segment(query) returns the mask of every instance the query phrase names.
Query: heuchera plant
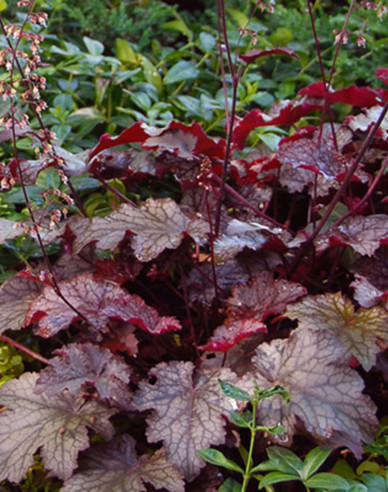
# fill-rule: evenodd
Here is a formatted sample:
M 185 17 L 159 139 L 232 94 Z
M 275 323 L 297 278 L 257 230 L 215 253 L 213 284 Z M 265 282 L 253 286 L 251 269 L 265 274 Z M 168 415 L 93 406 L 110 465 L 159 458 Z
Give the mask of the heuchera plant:
M 137 122 L 116 136 L 103 135 L 95 148 L 77 156 L 55 146 L 52 134 L 43 128 L 32 132 L 24 112 L 27 103 L 39 124 L 44 104 L 39 95 L 46 82 L 36 72 L 41 64 L 37 51 L 42 35 L 26 29 L 28 22 L 44 23 L 45 15 L 32 13 L 32 2 L 22 1 L 29 9 L 22 26 L 0 24 L 8 44 L 0 56 L 10 76 L 1 80 L 1 93 L 9 105 L 3 116 L 2 140 L 12 138 L 15 158 L 1 168 L 3 189 L 20 184 L 30 214 L 27 221 L 0 220 L 0 243 L 23 237 L 36 241 L 43 251 L 43 262 L 33 262 L 3 283 L 0 290 L 0 334 L 9 343 L 23 329 L 41 346 L 40 355 L 25 347 L 43 365 L 3 384 L 0 391 L 0 479 L 20 483 L 38 452 L 46 469 L 63 482 L 63 492 L 121 490 L 140 491 L 160 489 L 172 492 L 214 490 L 222 481 L 196 452 L 219 445 L 234 451 L 224 417 L 236 410 L 235 401 L 222 391 L 218 380 L 252 391 L 256 383 L 261 389 L 281 385 L 291 396 L 287 406 L 280 394 L 261 401 L 256 418 L 262 427 L 284 426 L 280 444 L 290 446 L 296 433 L 332 447 L 346 447 L 360 458 L 363 444 L 372 440 L 379 424 L 366 372 L 384 367 L 388 340 L 387 276 L 388 221 L 386 192 L 388 90 L 352 86 L 336 91 L 327 79 L 302 89 L 293 100 L 279 102 L 266 113 L 256 109 L 240 118 L 229 107 L 226 139 L 206 134 L 200 125 L 173 121 L 162 129 Z M 116 204 L 107 215 L 89 218 L 71 180 L 81 175 L 91 176 L 116 195 Z M 291 129 L 274 153 L 249 150 L 250 132 L 265 125 L 277 125 Z M 280 48 L 269 52 L 252 49 L 241 55 L 234 66 L 229 52 L 222 59 L 232 73 L 233 91 L 248 65 L 263 56 L 295 56 L 290 49 Z M 41 172 L 49 172 L 54 167 L 63 179 L 59 187 L 46 192 L 38 210 L 27 193 Z M 17 137 L 27 133 L 35 140 L 40 156 L 29 161 L 18 156 Z M 334 121 L 333 104 L 348 103 L 356 110 L 344 121 Z M 219 2 L 221 50 L 228 46 L 223 3 Z M 307 115 L 323 115 L 319 125 L 307 125 Z M 376 72 L 378 79 L 388 83 L 388 68 Z M 116 191 L 116 182 L 122 182 L 123 193 Z

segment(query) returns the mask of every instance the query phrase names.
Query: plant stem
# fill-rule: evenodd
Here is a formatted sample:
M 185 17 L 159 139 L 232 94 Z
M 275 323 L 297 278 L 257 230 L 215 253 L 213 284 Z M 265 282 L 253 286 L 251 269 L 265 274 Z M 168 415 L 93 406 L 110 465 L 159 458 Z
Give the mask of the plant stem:
M 246 492 L 247 487 L 251 476 L 250 471 L 252 467 L 252 458 L 255 439 L 257 430 L 256 427 L 256 417 L 258 402 L 256 396 L 252 401 L 252 416 L 251 433 L 251 437 L 247 460 L 241 492 Z
M 374 125 L 369 132 L 360 150 L 353 163 L 349 169 L 342 184 L 336 193 L 328 206 L 326 211 L 314 231 L 299 251 L 292 266 L 291 273 L 295 271 L 297 267 L 307 251 L 326 223 L 330 216 L 336 204 L 338 203 L 350 182 L 353 175 L 357 169 L 366 151 L 370 146 L 388 111 L 388 101 L 383 108 L 379 117 Z
M 8 337 L 4 335 L 0 335 L 0 340 L 5 342 L 11 345 L 17 349 L 24 352 L 25 353 L 31 357 L 47 365 L 50 364 L 50 361 L 42 356 L 34 352 L 23 345 Z

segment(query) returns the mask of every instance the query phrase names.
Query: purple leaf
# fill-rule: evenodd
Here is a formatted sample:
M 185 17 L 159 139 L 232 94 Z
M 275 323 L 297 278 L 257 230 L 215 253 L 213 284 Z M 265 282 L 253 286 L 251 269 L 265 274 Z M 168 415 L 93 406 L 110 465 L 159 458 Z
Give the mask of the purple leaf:
M 279 48 L 267 49 L 255 49 L 248 51 L 244 54 L 240 54 L 238 57 L 247 63 L 252 63 L 257 59 L 265 56 L 280 55 L 289 56 L 294 58 L 299 59 L 299 56 L 291 48 L 285 47 L 277 47 Z
M 136 457 L 134 440 L 131 436 L 124 434 L 105 444 L 97 444 L 85 453 L 81 461 L 80 472 L 75 474 L 65 485 L 61 490 L 65 492 L 104 492 L 121 492 L 125 491 L 136 492 L 147 492 L 144 483 L 150 483 L 158 490 L 162 488 L 171 492 L 184 492 L 184 483 L 180 474 L 167 462 L 163 448 L 157 451 L 151 456 L 144 455 L 139 458 Z
M 124 203 L 118 210 L 103 218 L 95 217 L 88 225 L 83 223 L 71 228 L 77 237 L 74 246 L 75 252 L 79 252 L 87 244 L 93 241 L 97 241 L 97 246 L 101 249 L 114 249 L 123 238 L 126 230 L 135 234 L 132 240 L 132 246 L 138 259 L 144 263 L 155 258 L 167 248 L 174 249 L 179 246 L 183 238 L 187 234 L 200 243 L 206 240 L 209 229 L 208 223 L 198 218 L 190 218 L 185 215 L 175 201 L 169 198 L 165 199 L 155 199 L 149 198 L 140 209 Z
M 298 428 L 298 420 L 302 421 L 307 431 L 320 440 L 325 440 L 330 444 L 348 446 L 357 456 L 361 456 L 363 451 L 361 443 L 372 441 L 378 425 L 375 415 L 376 408 L 370 398 L 363 394 L 364 382 L 358 374 L 344 364 L 343 349 L 337 338 L 328 330 L 313 330 L 309 328 L 299 328 L 292 332 L 288 339 L 277 339 L 259 346 L 253 359 L 256 369 L 252 374 L 259 387 L 270 387 L 276 384 L 283 386 L 291 395 L 289 406 L 285 406 L 283 399 L 277 396 L 261 401 L 258 418 L 262 425 L 271 426 L 282 424 L 286 427 L 286 435 L 282 436 L 282 444 L 291 443 L 292 437 Z
M 112 300 L 102 311 L 103 314 L 111 318 L 115 318 L 135 325 L 151 334 L 160 334 L 169 331 L 174 331 L 182 329 L 179 321 L 172 317 L 160 317 L 158 313 L 154 308 L 147 306 L 141 298 L 135 295 L 127 295 L 127 296 Z
M 44 393 L 50 397 L 58 394 L 67 389 L 71 395 L 76 396 L 85 384 L 91 385 L 98 393 L 102 399 L 109 401 L 112 406 L 117 405 L 121 408 L 129 409 L 130 394 L 128 384 L 130 377 L 129 367 L 121 357 L 112 354 L 108 349 L 87 343 L 85 344 L 72 344 L 59 350 L 60 356 L 50 360 L 50 365 L 41 371 L 35 390 L 38 394 Z
M 222 415 L 233 410 L 233 402 L 222 394 L 218 379 L 226 380 L 231 383 L 235 382 L 237 376 L 229 370 L 225 369 L 213 371 L 200 371 L 194 375 L 194 365 L 190 362 L 183 362 L 173 361 L 169 363 L 160 363 L 150 372 L 150 376 L 156 377 L 156 383 L 152 384 L 144 382 L 140 383 L 139 390 L 134 396 L 134 404 L 140 411 L 152 409 L 153 413 L 147 420 L 148 425 L 147 436 L 150 442 L 156 442 L 163 441 L 166 452 L 168 462 L 176 466 L 188 481 L 194 478 L 205 464 L 195 451 L 223 443 L 225 438 Z
M 388 215 L 378 214 L 380 215 L 371 215 L 366 217 L 359 215 L 350 218 L 343 224 L 337 227 L 330 227 L 320 236 L 314 242 L 318 252 L 325 250 L 332 244 L 336 245 L 341 244 L 350 246 L 353 250 L 362 255 L 372 256 L 379 247 L 382 241 L 388 239 Z
M 86 449 L 89 445 L 88 428 L 100 434 L 106 439 L 110 439 L 113 434 L 113 428 L 108 418 L 116 412 L 105 407 L 92 400 L 86 401 L 81 398 L 76 398 L 67 393 L 52 397 L 36 394 L 34 390 L 38 374 L 32 373 L 24 373 L 20 378 L 9 381 L 0 388 L 0 404 L 5 407 L 0 414 L 0 438 L 1 442 L 0 459 L 0 480 L 9 480 L 13 482 L 19 482 L 34 462 L 34 455 L 41 447 L 41 454 L 45 468 L 51 471 L 59 478 L 63 480 L 69 478 L 77 465 L 77 458 L 79 451 Z
M 227 301 L 228 317 L 224 325 L 217 328 L 209 341 L 202 349 L 208 351 L 220 351 L 225 352 L 245 338 L 259 331 L 266 331 L 266 327 L 264 321 L 268 315 L 282 313 L 288 303 L 292 302 L 306 294 L 306 289 L 302 286 L 296 283 L 281 279 L 276 281 L 270 272 L 264 272 L 258 275 L 247 284 L 238 285 L 233 290 L 233 294 Z
M 104 329 L 108 320 L 108 316 L 104 316 L 102 312 L 105 306 L 111 302 L 115 298 L 126 295 L 126 291 L 112 282 L 95 279 L 91 273 L 83 273 L 69 280 L 60 282 L 58 285 L 62 294 L 66 299 L 77 311 L 75 311 L 59 297 L 53 287 L 46 287 L 40 296 L 31 303 L 25 322 L 25 326 L 37 320 L 39 327 L 39 333 L 42 337 L 47 338 L 54 335 L 59 331 L 67 328 L 75 319 L 82 319 L 81 316 L 87 320 L 88 324 L 98 330 Z
M 42 287 L 40 284 L 27 278 L 19 278 L 18 276 L 14 276 L 7 279 L 0 287 L 0 333 L 8 329 L 13 330 L 18 330 L 24 327 L 25 318 L 31 302 L 40 294 Z

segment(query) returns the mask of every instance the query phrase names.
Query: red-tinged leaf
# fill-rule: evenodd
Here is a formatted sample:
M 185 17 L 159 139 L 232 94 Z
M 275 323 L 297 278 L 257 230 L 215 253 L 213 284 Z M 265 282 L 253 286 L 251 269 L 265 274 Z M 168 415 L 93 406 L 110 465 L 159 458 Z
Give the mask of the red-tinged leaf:
M 338 103 L 343 103 L 358 107 L 365 107 L 369 108 L 378 104 L 382 104 L 383 102 L 380 92 L 364 87 L 360 88 L 353 85 L 343 89 L 336 91 L 331 88 L 328 91 L 328 96 L 329 104 Z M 324 85 L 323 82 L 315 82 L 304 88 L 299 91 L 298 95 L 314 97 L 323 99 L 325 95 Z
M 110 280 L 118 284 L 122 284 L 128 281 L 134 281 L 141 271 L 143 267 L 141 263 L 137 261 L 133 256 L 129 258 L 125 258 L 125 261 L 120 258 L 114 261 L 109 259 L 100 260 L 95 262 L 94 265 L 96 272 L 95 276 L 100 277 L 106 280 Z
M 270 272 L 263 272 L 257 276 L 247 284 L 238 285 L 233 290 L 232 296 L 227 300 L 228 312 L 228 317 L 224 325 L 217 328 L 208 343 L 204 346 L 200 348 L 207 351 L 218 352 L 216 351 L 226 352 L 240 341 L 259 331 L 266 331 L 266 327 L 263 322 L 268 315 L 282 313 L 286 307 L 287 304 L 294 301 L 306 293 L 306 289 L 302 286 L 296 283 L 283 280 L 275 280 Z
M 131 143 L 140 143 L 144 141 L 148 136 L 147 131 L 147 127 L 144 123 L 139 121 L 115 137 L 108 134 L 103 134 L 100 138 L 99 142 L 95 148 L 91 152 L 89 158 L 92 161 L 95 156 L 101 152 L 105 150 L 116 146 L 123 145 Z
M 138 341 L 134 334 L 135 329 L 137 328 L 133 325 L 120 323 L 117 327 L 112 322 L 108 336 L 103 340 L 103 346 L 108 348 L 111 352 L 115 353 L 120 352 L 125 352 L 132 356 L 136 356 L 138 352 Z
M 388 84 L 388 69 L 386 68 L 381 68 L 376 71 L 376 77 L 383 81 L 384 82 Z
M 293 435 L 298 428 L 298 420 L 302 421 L 307 431 L 320 440 L 326 440 L 330 444 L 348 446 L 358 457 L 363 454 L 362 441 L 369 442 L 374 437 L 378 423 L 374 413 L 376 409 L 370 398 L 362 393 L 364 386 L 363 380 L 356 372 L 345 365 L 343 355 L 343 350 L 337 338 L 329 330 L 313 330 L 309 328 L 298 328 L 292 332 L 289 338 L 273 340 L 270 344 L 264 343 L 259 346 L 253 359 L 256 370 L 251 373 L 260 388 L 269 388 L 276 384 L 283 386 L 291 394 L 291 401 L 287 407 L 282 397 L 276 396 L 262 401 L 258 409 L 258 421 L 266 426 L 284 425 L 287 434 L 280 436 L 282 444 L 291 443 Z
M 243 340 L 260 331 L 266 333 L 267 329 L 264 323 L 254 318 L 250 318 L 248 319 L 234 319 L 226 320 L 225 324 L 216 328 L 212 336 L 207 344 L 199 347 L 202 350 L 208 352 L 219 352 L 226 353 L 233 347 Z
M 370 127 L 376 123 L 382 112 L 382 106 L 374 106 L 364 110 L 356 116 L 351 116 L 346 119 L 345 123 L 354 131 L 358 130 L 363 132 L 367 132 L 370 128 Z M 377 137 L 384 139 L 388 139 L 388 117 L 385 116 L 378 130 Z
M 132 160 L 135 160 L 133 149 L 128 149 L 124 151 L 111 151 L 107 150 L 100 153 L 93 159 L 89 170 L 90 174 L 99 176 L 107 180 L 112 179 L 123 178 L 129 175 L 129 170 Z
M 347 163 L 345 158 L 337 152 L 331 144 L 325 140 L 317 141 L 310 139 L 302 138 L 296 141 L 284 143 L 281 145 L 277 154 L 277 159 L 284 165 L 292 166 L 293 168 L 297 168 L 301 167 L 312 171 L 319 174 L 329 181 L 335 180 L 339 174 L 343 172 L 346 168 Z
M 21 278 L 14 276 L 7 279 L 0 287 L 0 334 L 9 329 L 12 330 L 20 330 L 24 325 L 25 318 L 30 304 L 36 297 L 38 297 L 43 287 L 34 281 L 27 278 Z
M 267 49 L 262 50 L 260 49 L 253 49 L 248 51 L 244 54 L 239 54 L 239 58 L 246 62 L 248 64 L 253 62 L 257 59 L 266 56 L 280 55 L 293 57 L 294 58 L 299 59 L 299 56 L 291 49 L 287 47 L 277 47 L 279 48 Z
M 52 287 L 46 287 L 40 296 L 33 301 L 30 306 L 25 321 L 25 326 L 37 320 L 39 328 L 39 333 L 42 337 L 47 338 L 54 335 L 59 331 L 68 327 L 75 319 L 80 319 L 80 315 L 86 319 L 89 325 L 98 330 L 103 330 L 108 320 L 107 316 L 103 314 L 103 309 L 116 298 L 121 296 L 125 296 L 126 292 L 117 285 L 111 282 L 100 280 L 96 280 L 90 273 L 85 273 L 77 276 L 70 280 L 59 282 L 58 285 L 62 294 L 66 299 L 77 311 L 76 313 L 55 291 Z
M 270 113 L 266 114 L 259 110 L 252 110 L 241 120 L 235 125 L 233 132 L 233 142 L 238 148 L 242 149 L 249 134 L 254 128 L 265 126 L 274 125 L 280 126 L 285 125 L 291 125 L 298 121 L 301 118 L 308 115 L 316 109 L 321 109 L 321 106 L 305 98 L 298 101 L 296 100 L 285 100 L 274 105 L 271 109 Z
M 100 249 L 114 249 L 123 237 L 126 231 L 130 231 L 136 235 L 132 239 L 132 246 L 138 259 L 142 262 L 146 262 L 155 258 L 167 248 L 174 249 L 178 247 L 185 235 L 191 235 L 196 242 L 203 243 L 209 230 L 209 224 L 200 218 L 189 219 L 181 210 L 174 200 L 169 198 L 163 199 L 155 199 L 149 198 L 140 209 L 127 204 L 121 205 L 118 210 L 105 217 L 95 217 L 85 225 L 85 221 L 79 222 L 71 228 L 77 236 L 74 245 L 75 252 L 79 252 L 85 246 L 95 240 Z
M 306 289 L 299 284 L 281 279 L 274 279 L 270 272 L 263 272 L 255 277 L 252 281 L 247 284 L 241 284 L 234 288 L 232 296 L 227 300 L 228 312 L 228 317 L 239 318 L 254 317 L 258 320 L 264 320 L 268 315 L 282 313 L 286 307 L 287 304 L 306 294 Z
M 160 316 L 154 308 L 147 306 L 143 300 L 138 296 L 134 295 L 126 295 L 125 297 L 121 297 L 113 300 L 101 311 L 102 314 L 111 318 L 115 318 L 135 325 L 151 334 L 160 334 L 169 331 L 181 330 L 181 326 L 178 320 L 172 317 Z
M 66 492 L 121 492 L 125 491 L 132 492 L 146 492 L 145 482 L 151 484 L 158 490 L 162 489 L 171 492 L 184 492 L 185 488 L 181 475 L 167 461 L 163 449 L 156 451 L 152 456 L 144 455 L 137 459 L 135 448 L 135 440 L 130 436 L 125 434 L 115 438 L 108 443 L 95 445 L 83 455 L 79 472 L 66 482 L 61 491 Z
M 344 355 L 344 361 L 349 361 L 352 356 L 356 357 L 366 371 L 370 370 L 375 363 L 376 355 L 380 350 L 376 342 L 377 338 L 388 341 L 388 314 L 383 307 L 376 307 L 369 309 L 360 308 L 356 313 L 352 302 L 344 297 L 340 293 L 315 296 L 308 296 L 288 307 L 285 315 L 293 319 L 297 318 L 299 327 L 303 329 L 327 330 L 334 334 L 340 342 Z
M 148 425 L 147 436 L 150 442 L 156 442 L 163 441 L 166 452 L 168 462 L 176 466 L 188 481 L 193 480 L 205 463 L 195 451 L 223 443 L 225 438 L 222 415 L 227 414 L 233 410 L 233 402 L 222 393 L 218 380 L 222 379 L 232 384 L 236 382 L 236 375 L 227 369 L 223 369 L 214 371 L 208 370 L 199 371 L 194 375 L 194 365 L 190 362 L 173 361 L 169 363 L 160 363 L 150 372 L 150 376 L 155 377 L 157 381 L 153 384 L 141 382 L 138 392 L 134 394 L 134 404 L 140 411 L 152 409 L 152 414 L 147 420 Z
M 34 463 L 34 455 L 39 449 L 46 469 L 51 471 L 59 478 L 64 480 L 70 477 L 77 466 L 77 458 L 79 451 L 86 449 L 89 445 L 88 428 L 107 439 L 111 439 L 114 431 L 109 419 L 116 411 L 105 407 L 91 399 L 86 401 L 82 398 L 75 398 L 67 392 L 50 398 L 43 394 L 39 395 L 34 391 L 38 374 L 32 373 L 24 373 L 20 378 L 9 381 L 0 388 L 0 405 L 7 408 L 0 413 L 0 438 L 1 442 L 0 457 L 0 480 L 9 480 L 13 482 L 19 482 Z
M 188 126 L 176 121 L 172 121 L 167 127 L 161 129 L 149 126 L 141 122 L 136 123 L 116 137 L 112 137 L 106 134 L 101 137 L 99 143 L 92 151 L 89 158 L 92 159 L 99 153 L 106 149 L 120 145 L 132 143 L 140 143 L 146 149 L 152 150 L 169 151 L 181 157 L 191 159 L 196 155 L 205 154 L 211 157 L 223 158 L 225 143 L 221 141 L 217 143 L 207 136 L 200 125 L 196 123 Z
M 172 121 L 166 128 L 161 130 L 153 128 L 149 131 L 150 137 L 144 141 L 143 147 L 150 150 L 168 151 L 173 153 L 182 158 L 191 159 L 195 156 L 204 155 L 209 157 L 222 159 L 224 155 L 225 142 L 222 140 L 216 142 L 207 135 L 198 123 L 194 123 L 188 126 L 176 121 Z
M 44 393 L 49 397 L 55 396 L 67 389 L 71 395 L 76 396 L 85 385 L 89 385 L 93 387 L 101 398 L 109 402 L 113 406 L 117 406 L 121 409 L 129 409 L 130 395 L 128 385 L 130 377 L 129 367 L 121 357 L 112 354 L 108 349 L 87 343 L 85 344 L 71 344 L 60 349 L 59 356 L 50 360 L 50 365 L 41 371 L 35 390 L 38 394 Z
M 331 227 L 315 240 L 314 244 L 319 252 L 323 251 L 330 246 L 330 240 L 334 238 L 341 243 L 352 247 L 354 251 L 362 255 L 372 256 L 379 247 L 381 242 L 388 238 L 388 216 L 381 214 L 382 215 L 356 216 L 350 218 L 343 224 L 337 227 Z

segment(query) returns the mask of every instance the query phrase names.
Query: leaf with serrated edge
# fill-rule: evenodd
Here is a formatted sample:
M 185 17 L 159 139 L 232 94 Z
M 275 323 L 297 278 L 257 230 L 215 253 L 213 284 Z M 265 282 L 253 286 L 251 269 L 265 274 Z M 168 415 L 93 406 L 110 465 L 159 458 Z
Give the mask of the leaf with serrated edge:
M 38 283 L 26 278 L 21 278 L 14 276 L 7 279 L 0 287 L 0 334 L 9 329 L 12 330 L 18 330 L 23 327 L 26 315 L 29 305 L 41 292 L 41 287 Z
M 379 247 L 381 241 L 388 238 L 388 216 L 382 214 L 378 215 L 371 215 L 366 217 L 358 215 L 351 217 L 343 224 L 337 227 L 331 227 L 322 235 L 317 238 L 314 243 L 318 252 L 324 251 L 330 245 L 333 240 L 347 245 L 353 248 L 353 250 L 362 255 L 372 256 Z
M 40 452 L 45 467 L 61 479 L 68 479 L 77 465 L 78 452 L 89 447 L 88 428 L 100 434 L 106 439 L 110 439 L 113 434 L 113 428 L 109 420 L 116 410 L 108 409 L 92 400 L 86 401 L 82 398 L 75 398 L 68 393 L 49 398 L 45 395 L 38 395 L 33 391 L 39 374 L 32 373 L 24 373 L 20 378 L 9 381 L 0 388 L 0 404 L 7 408 L 0 413 L 0 480 L 20 481 L 28 469 L 34 462 L 34 454 L 41 448 Z
M 195 241 L 200 243 L 204 241 L 209 230 L 208 224 L 200 219 L 190 219 L 184 214 L 174 200 L 168 199 L 148 199 L 141 208 L 136 208 L 127 204 L 122 204 L 118 210 L 103 218 L 97 217 L 93 219 L 86 228 L 82 226 L 80 231 L 74 226 L 73 231 L 77 236 L 74 246 L 75 252 L 79 252 L 84 246 L 92 241 L 97 241 L 97 246 L 101 249 L 114 249 L 124 236 L 126 230 L 135 234 L 132 240 L 132 246 L 138 259 L 144 263 L 155 258 L 166 248 L 174 249 L 179 246 L 185 234 L 191 235 Z
M 145 304 L 145 303 L 139 296 L 133 295 L 127 295 L 127 296 L 112 300 L 102 311 L 104 315 L 134 324 L 145 331 L 154 334 L 158 334 L 169 331 L 181 330 L 181 326 L 178 320 L 172 317 L 160 317 L 155 309 Z
M 306 289 L 300 284 L 282 279 L 274 279 L 271 272 L 265 271 L 254 277 L 252 281 L 247 284 L 238 285 L 233 290 L 233 294 L 227 301 L 229 315 L 231 314 L 235 317 L 242 317 L 243 314 L 249 312 L 255 319 L 262 320 L 270 314 L 274 314 L 281 313 L 285 308 L 287 304 L 294 301 L 306 293 Z
M 376 342 L 378 337 L 388 341 L 388 314 L 383 307 L 374 307 L 370 309 L 361 308 L 355 313 L 353 303 L 339 293 L 314 296 L 308 296 L 289 306 L 285 314 L 292 319 L 298 318 L 298 327 L 303 328 L 310 328 L 314 330 L 329 330 L 339 339 L 344 352 L 345 361 L 349 361 L 352 355 L 361 363 L 365 370 L 369 371 L 375 363 L 376 355 L 380 350 Z
M 228 317 L 223 325 L 217 328 L 206 345 L 200 348 L 204 350 L 218 352 L 226 352 L 242 340 L 259 331 L 266 331 L 266 327 L 263 321 L 268 315 L 281 313 L 285 308 L 287 304 L 297 299 L 306 293 L 306 289 L 299 284 L 282 279 L 274 279 L 272 273 L 265 271 L 256 276 L 247 284 L 237 285 L 233 290 L 232 296 L 227 300 L 228 310 Z
M 85 273 L 79 275 L 68 281 L 59 282 L 58 285 L 62 294 L 65 298 L 78 312 L 75 311 L 68 305 L 58 295 L 52 287 L 46 287 L 40 296 L 32 302 L 28 311 L 25 322 L 26 325 L 37 320 L 39 325 L 39 334 L 43 337 L 47 338 L 52 336 L 62 329 L 66 329 L 74 319 L 79 318 L 78 313 L 85 317 L 88 323 L 96 329 L 103 329 L 109 317 L 101 315 L 103 308 L 112 300 L 120 296 L 124 296 L 127 292 L 116 284 L 112 282 L 95 279 L 92 274 Z
M 197 475 L 204 464 L 203 460 L 198 456 L 197 451 L 224 442 L 225 432 L 221 415 L 232 412 L 234 403 L 223 394 L 219 384 L 218 378 L 234 384 L 237 378 L 230 370 L 224 369 L 215 371 L 203 370 L 193 376 L 194 366 L 191 362 L 181 362 L 173 361 L 169 363 L 160 363 L 150 372 L 150 376 L 156 377 L 156 383 L 152 384 L 144 382 L 140 383 L 139 391 L 134 395 L 134 406 L 140 410 L 154 409 L 153 413 L 147 420 L 148 425 L 147 436 L 150 442 L 164 441 L 168 461 L 176 466 L 189 481 Z
M 130 375 L 129 367 L 120 356 L 112 354 L 108 349 L 88 343 L 83 344 L 71 344 L 60 349 L 60 357 L 56 357 L 50 360 L 50 365 L 41 371 L 35 390 L 39 394 L 44 392 L 48 397 L 59 394 L 66 389 L 75 397 L 85 383 L 89 383 L 95 388 L 102 399 L 109 400 L 111 404 L 124 408 L 128 408 L 130 397 L 128 386 Z
M 103 445 L 96 445 L 86 452 L 84 457 L 81 461 L 80 473 L 76 473 L 65 485 L 60 491 L 65 492 L 94 492 L 121 492 L 125 491 L 136 492 L 146 492 L 145 482 L 150 483 L 157 489 L 163 488 L 171 492 L 184 492 L 184 485 L 181 475 L 166 461 L 164 449 L 156 451 L 151 457 L 144 455 L 137 459 L 135 452 L 135 441 L 130 435 L 122 435 Z
M 299 418 L 304 423 L 306 430 L 314 436 L 328 440 L 335 439 L 338 444 L 342 443 L 352 449 L 356 455 L 362 454 L 361 441 L 369 442 L 373 439 L 377 426 L 374 405 L 368 396 L 361 394 L 364 387 L 363 380 L 356 372 L 344 365 L 342 346 L 330 331 L 297 328 L 288 339 L 277 339 L 260 345 L 256 350 L 253 360 L 256 370 L 252 372 L 252 377 L 256 380 L 259 387 L 270 387 L 277 383 L 289 391 L 291 398 L 289 405 L 285 406 L 283 399 L 278 395 L 261 402 L 258 411 L 258 420 L 262 425 L 269 426 L 280 424 L 285 426 L 287 434 L 280 437 L 283 443 L 291 442 Z

